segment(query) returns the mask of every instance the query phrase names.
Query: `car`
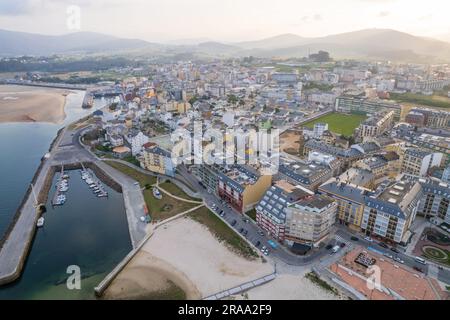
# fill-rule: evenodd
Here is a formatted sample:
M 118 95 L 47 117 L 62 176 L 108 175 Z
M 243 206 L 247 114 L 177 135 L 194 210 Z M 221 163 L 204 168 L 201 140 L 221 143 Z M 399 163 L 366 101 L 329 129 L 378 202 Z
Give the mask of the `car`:
M 351 239 L 353 241 L 359 241 L 359 238 L 355 236 L 352 236 Z
M 262 253 L 266 256 L 270 255 L 269 254 L 269 250 L 267 249 Z
M 239 232 L 242 233 L 243 233 L 244 229 L 242 228 L 240 228 Z
M 234 219 L 231 223 L 231 227 L 232 226 L 236 225 L 237 221 L 235 220 Z
M 389 249 L 388 245 L 382 242 L 379 242 L 378 245 L 382 247 L 387 249 L 388 247 Z
M 264 236 L 264 232 L 260 230 L 259 229 L 258 233 L 260 236 Z
M 246 223 L 249 223 L 249 220 L 245 218 L 243 218 L 242 221 Z
M 391 249 L 390 250 L 395 253 L 399 253 L 398 249 L 394 248 L 396 247 L 391 247 Z
M 397 257 L 394 258 L 395 261 L 401 263 L 399 264 L 404 264 L 405 263 L 401 258 Z
M 369 242 L 373 242 L 373 239 L 369 237 L 366 237 L 363 239 Z
M 245 236 L 248 234 L 248 230 L 244 230 L 243 233 L 244 237 Z
M 329 244 L 326 246 L 326 250 L 331 250 L 333 247 L 333 245 Z
M 255 244 L 256 247 L 260 247 L 258 246 L 262 243 L 259 241 L 258 240 Z
M 268 248 L 265 246 L 264 246 L 260 249 L 263 251 L 264 251 Z
M 346 246 L 346 243 L 342 242 L 341 244 L 340 242 L 340 247 L 343 248 Z
M 414 266 L 413 269 L 419 272 L 423 273 L 423 269 L 420 268 L 416 266 Z
M 393 259 L 393 256 L 392 255 L 388 253 L 384 253 L 384 256 L 389 257 L 387 258 Z

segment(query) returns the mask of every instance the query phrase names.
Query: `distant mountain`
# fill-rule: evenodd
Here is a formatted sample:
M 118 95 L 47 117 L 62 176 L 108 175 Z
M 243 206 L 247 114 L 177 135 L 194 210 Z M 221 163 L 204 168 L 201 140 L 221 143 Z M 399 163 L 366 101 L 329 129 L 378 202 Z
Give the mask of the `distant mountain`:
M 252 54 L 265 57 L 302 57 L 306 56 L 308 52 L 315 52 L 319 50 L 324 50 L 329 51 L 332 57 L 339 58 L 385 59 L 389 60 L 411 62 L 436 62 L 441 61 L 450 62 L 450 43 L 429 38 L 424 38 L 393 30 L 387 29 L 368 29 L 358 31 L 327 36 L 325 37 L 300 39 L 298 44 L 290 47 L 272 49 L 268 47 L 260 49 L 256 51 L 246 50 L 241 54 Z
M 307 43 L 309 39 L 293 34 L 283 34 L 276 36 L 256 41 L 251 41 L 236 43 L 236 47 L 237 46 L 244 49 L 271 49 L 284 48 L 288 47 L 297 46 L 301 44 Z
M 80 52 L 105 52 L 140 49 L 151 46 L 152 44 L 142 40 L 130 39 L 124 39 L 92 32 L 80 32 L 57 36 L 52 36 L 2 30 L 0 30 L 0 55 L 45 55 Z
M 390 60 L 404 62 L 421 62 L 425 63 L 450 62 L 450 43 L 430 38 L 426 38 L 388 29 L 368 29 L 316 38 L 307 38 L 292 34 L 285 34 L 260 40 L 234 43 L 230 44 L 211 41 L 202 41 L 193 39 L 177 43 L 158 44 L 135 39 L 126 39 L 90 32 L 81 32 L 58 36 L 51 36 L 0 30 L 0 55 L 42 55 L 75 53 L 125 52 L 138 54 L 162 53 L 169 57 L 174 54 L 178 56 L 225 57 L 239 57 L 252 55 L 258 57 L 275 57 L 286 58 L 305 57 L 309 54 L 322 50 L 330 52 L 331 56 L 338 59 L 352 58 L 357 59 L 367 59 Z
M 448 34 L 443 34 L 435 36 L 435 38 L 441 40 L 441 41 L 450 42 L 450 33 L 446 33 Z
M 233 54 L 241 50 L 239 47 L 232 45 L 222 43 L 218 42 L 208 41 L 210 42 L 205 42 L 198 44 L 195 48 L 195 50 L 201 52 L 211 54 Z

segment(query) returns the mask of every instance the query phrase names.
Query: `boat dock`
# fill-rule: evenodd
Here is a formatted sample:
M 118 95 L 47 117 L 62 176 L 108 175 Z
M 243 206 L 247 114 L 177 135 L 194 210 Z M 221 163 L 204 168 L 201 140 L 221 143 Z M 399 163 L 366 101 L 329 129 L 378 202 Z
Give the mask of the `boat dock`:
M 62 164 L 61 169 L 60 176 L 56 184 L 56 190 L 54 196 L 52 200 L 52 205 L 55 206 L 59 206 L 63 205 L 66 201 L 66 194 L 65 194 L 68 190 L 68 176 L 64 174 L 64 167 Z
M 103 185 L 100 180 L 96 178 L 95 174 L 90 170 L 85 168 L 82 162 L 81 164 L 82 168 L 81 173 L 81 177 L 92 190 L 95 195 L 100 198 L 103 197 L 108 197 L 108 193 L 105 189 Z

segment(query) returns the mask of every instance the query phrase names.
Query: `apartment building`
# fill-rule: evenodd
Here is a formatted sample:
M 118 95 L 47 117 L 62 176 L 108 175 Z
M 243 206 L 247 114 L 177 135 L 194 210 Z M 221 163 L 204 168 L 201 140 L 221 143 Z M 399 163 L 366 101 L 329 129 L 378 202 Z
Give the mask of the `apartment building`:
M 305 188 L 313 191 L 317 189 L 319 185 L 320 185 L 332 177 L 334 170 L 328 165 L 317 162 L 285 162 L 281 164 L 280 163 L 278 175 L 281 179 L 285 179 L 291 183 L 295 185 L 299 185 Z
M 286 213 L 286 209 L 289 205 L 297 202 L 300 200 L 313 195 L 313 193 L 303 189 L 295 187 L 295 186 L 284 180 L 279 180 L 267 190 L 264 196 L 256 207 L 256 220 L 257 224 L 271 236 L 281 242 L 285 240 Z
M 423 108 L 414 108 L 407 114 L 405 118 L 405 122 L 415 126 L 420 126 L 418 127 L 425 126 L 431 128 L 449 128 L 450 118 L 450 112 L 443 111 Z
M 335 222 L 337 209 L 338 205 L 337 202 L 327 197 L 319 195 L 315 195 L 301 200 L 288 206 L 286 212 L 286 225 L 285 238 L 287 242 L 307 244 L 313 246 L 315 246 L 327 237 L 330 232 L 332 226 Z
M 365 138 L 370 137 L 375 137 L 381 135 L 387 131 L 387 130 L 391 129 L 394 122 L 394 115 L 395 115 L 394 111 L 389 111 L 384 113 L 378 114 L 368 119 L 361 124 L 359 128 L 359 135 L 363 142 Z
M 401 107 L 399 104 L 389 103 L 385 101 L 375 100 L 346 96 L 341 96 L 336 99 L 335 108 L 336 111 L 346 113 L 366 113 L 370 114 L 381 111 L 385 110 L 394 111 L 395 116 L 395 120 L 400 119 L 401 111 Z
M 336 219 L 339 223 L 347 225 L 350 228 L 356 230 L 360 230 L 360 228 L 363 216 L 365 204 L 365 195 L 371 194 L 371 190 L 355 185 L 342 182 L 338 179 L 334 178 L 318 188 L 318 193 L 324 195 L 335 200 L 338 206 Z
M 127 143 L 128 142 L 129 143 L 131 147 L 132 155 L 135 156 L 141 153 L 142 152 L 142 148 L 145 143 L 149 142 L 149 138 L 144 134 L 140 131 L 135 131 L 126 136 Z
M 391 175 L 395 176 L 399 173 L 401 164 L 400 157 L 394 152 L 389 152 L 387 153 L 378 155 L 374 155 L 373 157 L 366 158 L 356 162 L 354 166 L 370 172 L 374 175 L 375 179 L 379 179 Z
M 408 148 L 405 152 L 403 158 L 401 169 L 402 172 L 407 174 L 424 177 L 428 174 L 429 170 L 433 167 L 438 167 L 441 165 L 444 154 L 440 153 L 435 153 L 428 151 L 420 149 L 414 148 Z
M 446 183 L 430 179 L 420 179 L 419 182 L 422 187 L 422 197 L 419 206 L 418 210 L 418 214 L 422 215 L 428 218 L 434 217 L 439 219 L 449 224 L 450 224 L 450 186 Z
M 233 207 L 237 212 L 244 213 L 254 208 L 257 203 L 261 200 L 267 190 L 270 188 L 272 180 L 272 176 L 259 174 L 255 169 L 248 166 L 240 165 L 234 165 L 230 167 L 221 167 L 218 176 L 218 195 Z
M 365 205 L 361 229 L 369 236 L 373 235 L 381 237 L 388 241 L 395 243 L 406 244 L 412 234 L 409 230 L 411 225 L 414 220 L 417 213 L 419 201 L 422 193 L 420 184 L 416 181 L 412 180 L 404 180 L 402 179 L 387 187 L 379 195 L 365 196 Z
M 145 169 L 153 172 L 173 177 L 175 174 L 175 167 L 172 161 L 171 154 L 170 152 L 163 149 L 156 145 L 151 143 L 144 144 L 143 159 L 143 164 Z

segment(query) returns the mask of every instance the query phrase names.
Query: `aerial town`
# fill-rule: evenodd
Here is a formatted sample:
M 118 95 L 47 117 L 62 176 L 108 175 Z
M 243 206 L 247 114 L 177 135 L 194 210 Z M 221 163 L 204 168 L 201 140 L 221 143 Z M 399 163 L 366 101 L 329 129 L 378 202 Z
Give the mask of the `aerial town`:
M 407 64 L 357 62 L 353 61 L 333 62 L 325 52 L 326 59 L 319 62 L 312 56 L 306 62 L 286 61 L 282 63 L 261 59 L 203 62 L 180 61 L 176 63 L 148 65 L 150 77 L 136 76 L 90 88 L 84 100 L 84 108 L 90 108 L 95 97 L 109 97 L 108 104 L 82 120 L 90 125 L 74 131 L 80 138 L 80 143 L 93 157 L 104 159 L 116 168 L 132 176 L 130 169 L 151 174 L 160 181 L 173 181 L 189 194 L 199 194 L 205 206 L 215 214 L 264 259 L 291 265 L 312 266 L 314 274 L 351 297 L 370 299 L 444 299 L 448 297 L 445 285 L 449 283 L 450 177 L 450 112 L 425 106 L 420 103 L 396 102 L 390 97 L 407 97 L 413 94 L 428 97 L 445 91 L 450 96 L 450 67 L 446 65 L 426 66 Z M 261 163 L 228 164 L 223 158 L 211 164 L 188 162 L 178 165 L 172 160 L 175 143 L 171 134 L 181 128 L 193 134 L 195 121 L 201 121 L 203 128 L 214 128 L 225 134 L 228 129 L 239 128 L 245 133 L 254 130 L 279 130 L 278 170 L 271 175 L 261 173 Z M 170 209 L 164 214 L 145 197 L 146 209 L 140 223 L 153 225 L 181 213 Z M 384 275 L 379 289 L 368 290 L 366 286 L 367 268 L 374 264 L 380 267 Z M 28 74 L 25 78 L 17 77 L 6 84 L 34 83 L 39 74 Z M 157 184 L 152 189 L 152 196 L 161 199 L 161 192 L 170 192 Z M 254 151 L 248 142 L 244 146 L 247 156 Z

